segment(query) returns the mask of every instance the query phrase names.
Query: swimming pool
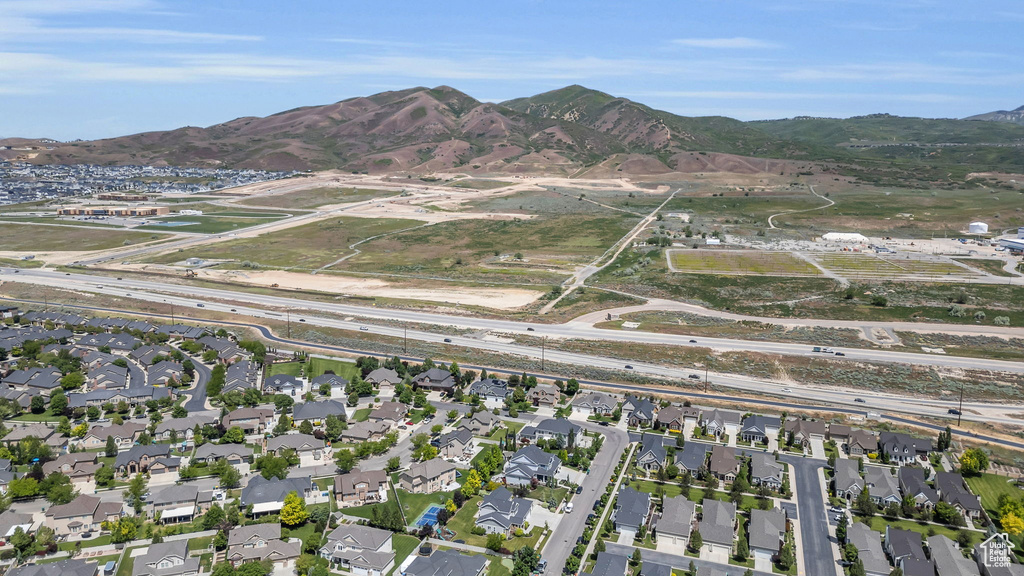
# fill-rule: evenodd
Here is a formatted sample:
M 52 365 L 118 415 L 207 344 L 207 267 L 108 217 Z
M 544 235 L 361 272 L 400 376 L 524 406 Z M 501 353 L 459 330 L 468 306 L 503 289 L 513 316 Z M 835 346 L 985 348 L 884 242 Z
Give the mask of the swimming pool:
M 413 524 L 418 527 L 427 526 L 433 526 L 437 524 L 437 514 L 443 507 L 439 505 L 433 504 L 425 511 L 421 515 Z

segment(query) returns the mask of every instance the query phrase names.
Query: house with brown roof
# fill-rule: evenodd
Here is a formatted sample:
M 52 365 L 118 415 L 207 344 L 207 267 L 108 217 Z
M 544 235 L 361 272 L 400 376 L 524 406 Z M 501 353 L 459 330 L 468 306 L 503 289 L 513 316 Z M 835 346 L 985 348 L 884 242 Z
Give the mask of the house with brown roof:
M 872 433 L 867 430 L 856 429 L 851 432 L 847 447 L 848 454 L 852 456 L 862 456 L 878 451 L 878 438 Z
M 375 422 L 367 420 L 363 422 L 358 422 L 350 425 L 346 430 L 342 431 L 341 439 L 343 442 L 358 443 L 381 440 L 391 429 L 391 424 L 386 421 L 381 421 Z
M 718 479 L 727 482 L 732 482 L 736 477 L 740 470 L 740 462 L 736 454 L 735 448 L 719 445 L 715 445 L 712 449 L 708 467 L 709 471 Z
M 86 449 L 93 449 L 104 448 L 108 437 L 112 437 L 119 450 L 132 447 L 138 440 L 142 433 L 146 430 L 146 426 L 140 423 L 129 421 L 119 425 L 99 426 L 93 426 L 79 444 Z
M 470 416 L 462 419 L 459 426 L 460 429 L 467 429 L 475 435 L 480 436 L 487 437 L 497 428 L 504 426 L 504 424 L 499 417 L 488 411 L 479 411 Z
M 74 453 L 64 453 L 54 460 L 44 463 L 42 467 L 45 476 L 55 472 L 68 476 L 73 484 L 93 482 L 96 470 L 101 466 L 97 461 L 97 452 L 78 452 Z
M 292 566 L 301 553 L 301 542 L 292 538 L 288 543 L 281 541 L 281 523 L 262 523 L 245 526 L 239 526 L 231 529 L 228 539 L 228 547 L 225 559 L 234 566 L 249 562 L 269 561 L 287 568 Z
M 383 402 L 380 406 L 371 411 L 368 417 L 367 421 L 376 423 L 383 422 L 392 426 L 396 426 L 404 423 L 408 410 L 408 405 L 400 402 Z
M 260 407 L 255 408 L 240 408 L 225 415 L 222 420 L 225 430 L 235 426 L 239 427 L 247 434 L 255 434 L 262 433 L 273 424 L 274 418 L 274 411 L 272 408 Z
M 45 525 L 54 530 L 54 534 L 59 537 L 96 531 L 100 530 L 100 524 L 105 521 L 116 521 L 123 513 L 122 503 L 118 501 L 108 502 L 103 502 L 96 496 L 80 495 L 70 503 L 62 505 L 52 506 L 45 511 Z
M 413 464 L 409 469 L 400 475 L 400 485 L 402 489 L 414 493 L 431 493 L 443 491 L 456 481 L 456 466 L 439 458 L 435 458 L 430 460 Z
M 793 443 L 801 446 L 806 449 L 810 446 L 811 440 L 820 440 L 824 442 L 826 435 L 826 426 L 823 421 L 800 419 L 790 419 L 785 422 L 786 439 L 789 439 L 789 434 L 793 434 Z
M 560 393 L 557 387 L 550 385 L 538 385 L 529 391 L 527 395 L 527 400 L 534 406 L 543 406 L 554 407 L 558 402 L 560 397 Z
M 334 489 L 337 501 L 344 504 L 356 506 L 373 503 L 386 502 L 388 498 L 388 476 L 384 471 L 376 470 L 361 471 L 357 468 L 348 473 L 335 476 Z

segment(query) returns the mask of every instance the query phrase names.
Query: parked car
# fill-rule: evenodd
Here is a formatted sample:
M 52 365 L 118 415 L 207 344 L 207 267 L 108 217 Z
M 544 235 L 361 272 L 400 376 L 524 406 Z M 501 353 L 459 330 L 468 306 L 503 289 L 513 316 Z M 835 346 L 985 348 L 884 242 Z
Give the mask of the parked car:
M 581 494 L 583 490 L 583 489 L 582 485 L 580 485 L 576 487 L 575 493 L 577 494 Z
M 565 513 L 569 513 L 573 510 L 574 504 L 570 502 L 566 504 L 565 509 Z

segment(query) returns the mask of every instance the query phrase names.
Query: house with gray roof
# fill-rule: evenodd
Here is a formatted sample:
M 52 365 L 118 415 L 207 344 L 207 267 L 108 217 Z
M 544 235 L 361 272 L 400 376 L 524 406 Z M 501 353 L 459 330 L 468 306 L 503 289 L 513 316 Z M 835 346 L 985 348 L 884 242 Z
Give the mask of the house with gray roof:
M 32 515 L 19 513 L 13 511 L 8 509 L 0 514 L 0 538 L 7 539 L 14 534 L 17 528 L 21 528 L 23 532 L 27 534 L 33 531 L 33 527 L 35 523 Z
M 222 393 L 228 392 L 234 390 L 244 391 L 251 388 L 255 389 L 259 387 L 259 377 L 260 371 L 258 366 L 249 360 L 243 359 L 228 366 L 225 375 L 225 382 L 222 388 Z
M 663 510 L 656 523 L 656 531 L 659 548 L 666 545 L 679 552 L 683 552 L 688 545 L 690 536 L 696 521 L 696 504 L 680 494 L 674 497 L 667 497 L 663 499 Z
M 931 439 L 914 437 L 903 433 L 883 431 L 879 434 L 878 441 L 879 450 L 888 454 L 890 462 L 897 465 L 904 465 L 913 463 L 920 457 L 926 457 L 932 449 Z
M 633 396 L 626 396 L 622 406 L 622 412 L 626 419 L 629 426 L 636 427 L 649 427 L 654 424 L 658 410 L 658 406 L 646 398 L 640 398 Z
M 278 374 L 276 375 L 267 377 L 264 383 L 264 392 L 271 394 L 280 394 L 289 396 L 293 398 L 299 398 L 305 393 L 305 386 L 303 382 L 297 378 L 293 376 L 285 374 Z
M 927 538 L 928 549 L 931 559 L 935 565 L 937 576 L 980 576 L 980 572 L 976 563 L 969 560 L 963 556 L 957 543 L 943 535 L 935 535 Z
M 334 489 L 337 501 L 342 504 L 353 505 L 363 505 L 369 503 L 387 502 L 388 498 L 388 474 L 382 470 L 372 470 L 362 471 L 358 469 L 353 469 L 348 473 L 335 476 Z
M 370 412 L 367 421 L 378 423 L 385 423 L 391 426 L 401 425 L 404 422 L 409 410 L 409 406 L 400 402 L 386 401 Z
M 360 576 L 383 576 L 394 566 L 395 554 L 392 543 L 392 532 L 371 527 L 352 524 L 343 524 L 327 535 L 327 543 L 320 549 L 320 556 L 327 559 L 331 564 Z
M 847 535 L 847 540 L 857 548 L 858 556 L 864 567 L 867 576 L 888 576 L 892 570 L 882 546 L 880 534 L 861 522 L 855 522 L 848 526 Z
M 80 495 L 68 504 L 50 506 L 45 512 L 45 525 L 53 530 L 58 537 L 89 532 L 98 531 L 102 523 L 108 521 L 115 521 L 123 515 L 123 506 L 120 501 L 108 502 L 102 502 L 98 497 L 87 495 Z
M 506 398 L 510 395 L 511 391 L 507 381 L 493 378 L 486 378 L 475 382 L 469 386 L 468 394 L 478 396 L 483 403 L 488 408 L 499 408 L 504 405 Z
M 262 433 L 274 422 L 274 409 L 270 407 L 256 407 L 254 408 L 240 408 L 225 415 L 222 420 L 222 424 L 227 428 L 238 426 L 247 434 Z
M 709 471 L 718 479 L 727 482 L 733 482 L 740 471 L 740 461 L 736 454 L 735 448 L 719 445 L 714 445 L 711 450 L 711 454 L 708 466 Z
M 459 427 L 470 430 L 476 436 L 488 437 L 496 429 L 504 425 L 500 418 L 492 413 L 487 411 L 481 411 L 475 413 L 471 416 L 463 418 L 460 422 Z
M 208 442 L 196 448 L 192 460 L 198 462 L 205 462 L 210 465 L 214 464 L 218 460 L 224 459 L 233 466 L 237 466 L 249 461 L 252 455 L 251 450 L 243 444 L 216 444 Z
M 526 426 L 519 432 L 519 439 L 535 442 L 542 440 L 548 441 L 557 440 L 561 442 L 563 446 L 572 446 L 581 432 L 581 427 L 565 418 L 549 418 L 531 426 Z
M 456 480 L 456 466 L 439 458 L 429 460 L 411 465 L 407 471 L 401 473 L 399 479 L 401 488 L 409 492 L 424 494 L 446 491 Z
M 740 427 L 742 416 L 739 412 L 715 409 L 703 412 L 700 419 L 699 424 L 704 427 L 707 434 L 716 438 L 726 434 L 726 427 Z
M 864 480 L 871 498 L 875 503 L 882 507 L 892 503 L 900 504 L 901 500 L 897 479 L 890 473 L 889 469 L 874 466 L 870 466 L 865 469 L 865 476 Z
M 121 367 L 114 364 L 104 364 L 88 371 L 86 377 L 90 387 L 94 389 L 116 390 L 126 388 L 129 382 L 129 372 L 127 367 Z
M 635 538 L 641 527 L 647 526 L 650 520 L 652 509 L 652 502 L 650 494 L 638 491 L 630 487 L 621 488 L 615 502 L 612 518 L 617 532 L 628 537 L 630 535 Z
M 70 408 L 75 408 L 93 406 L 99 407 L 108 402 L 116 404 L 123 401 L 131 408 L 144 404 L 149 400 L 159 400 L 165 397 L 173 397 L 171 391 L 164 387 L 141 386 L 132 388 L 116 389 L 106 389 L 94 390 L 83 393 L 72 393 L 67 395 Z
M 476 517 L 475 526 L 482 528 L 489 534 L 496 533 L 508 537 L 517 529 L 522 529 L 530 522 L 533 502 L 529 500 L 515 497 L 505 487 L 500 487 L 483 498 L 479 505 Z
M 177 442 L 191 442 L 194 437 L 194 431 L 197 425 L 201 429 L 207 425 L 217 426 L 219 419 L 216 415 L 192 415 L 181 418 L 171 418 L 164 420 L 157 424 L 153 436 L 153 440 L 170 440 L 172 431 L 176 434 Z
M 744 441 L 765 444 L 769 442 L 769 439 L 777 438 L 780 430 L 780 422 L 779 418 L 774 416 L 754 415 L 750 415 L 743 419 L 738 436 Z
M 268 480 L 259 475 L 255 475 L 249 481 L 241 493 L 241 506 L 244 510 L 249 504 L 253 506 L 253 515 L 258 516 L 263 514 L 279 512 L 283 506 L 285 497 L 292 492 L 296 492 L 300 497 L 307 499 L 314 495 L 319 490 L 312 480 L 310 476 L 281 479 L 276 478 Z
M 885 549 L 888 555 L 896 567 L 902 567 L 904 561 L 910 559 L 927 560 L 922 544 L 922 535 L 916 532 L 906 530 L 896 529 L 891 526 L 886 526 L 885 533 Z
M 788 439 L 789 435 L 793 434 L 793 444 L 802 446 L 806 449 L 810 447 L 811 440 L 819 440 L 825 442 L 827 431 L 825 422 L 818 420 L 814 420 L 795 418 L 789 419 L 785 422 L 785 431 Z
M 455 387 L 455 381 L 454 377 L 449 370 L 437 368 L 432 368 L 415 376 L 412 380 L 412 382 L 416 388 L 424 389 L 446 393 L 450 393 Z
M 377 368 L 365 376 L 364 381 L 368 382 L 379 387 L 384 386 L 388 386 L 393 389 L 395 385 L 403 380 L 395 370 L 387 368 Z
M 87 562 L 84 560 L 75 558 L 62 560 L 55 562 L 39 564 L 39 563 L 28 564 L 12 568 L 7 572 L 7 576 L 96 576 L 98 567 L 96 562 Z
M 579 416 L 583 417 L 594 416 L 610 416 L 618 405 L 618 402 L 611 396 L 607 394 L 599 392 L 593 392 L 583 395 L 577 395 L 571 404 L 574 413 Z
M 284 449 L 289 449 L 294 450 L 299 456 L 312 454 L 318 460 L 325 449 L 325 442 L 311 435 L 303 434 L 284 434 L 284 435 L 273 437 L 265 440 L 265 453 L 270 454 L 277 454 Z
M 605 552 L 599 552 L 594 566 L 591 573 L 582 572 L 584 575 L 595 576 L 626 576 L 628 565 L 628 558 L 622 555 Z
M 284 543 L 281 539 L 281 523 L 262 523 L 245 526 L 238 526 L 231 529 L 228 538 L 228 547 L 225 558 L 234 566 L 253 561 L 268 561 L 288 567 L 301 555 L 301 543 L 296 538 Z
M 542 484 L 555 479 L 561 465 L 561 461 L 557 456 L 547 453 L 532 444 L 519 449 L 505 464 L 504 473 L 506 484 L 529 485 L 535 479 Z
M 787 517 L 780 509 L 765 510 L 753 509 L 750 512 L 750 520 L 747 532 L 749 548 L 754 558 L 762 557 L 768 560 L 775 560 L 785 543 L 785 538 L 787 530 Z
M 62 377 L 61 371 L 52 367 L 35 367 L 22 370 L 15 370 L 2 379 L 4 383 L 14 388 L 24 390 L 33 390 L 48 396 L 54 390 L 60 387 L 60 381 Z
M 554 407 L 559 401 L 561 394 L 558 388 L 551 385 L 539 384 L 531 389 L 527 394 L 527 400 L 534 406 L 541 406 Z
M 311 380 L 311 386 L 312 390 L 321 392 L 326 388 L 326 395 L 330 397 L 336 397 L 345 395 L 345 391 L 349 383 L 348 380 L 335 374 L 325 373 L 316 377 Z
M 927 484 L 925 480 L 925 473 L 924 469 L 916 467 L 908 467 L 904 466 L 899 468 L 898 473 L 898 478 L 900 489 L 903 495 L 912 497 L 918 509 L 932 509 L 936 503 L 940 500 L 938 492 Z
M 686 442 L 682 448 L 675 451 L 675 462 L 680 471 L 688 471 L 695 476 L 699 474 L 701 469 L 707 469 L 707 455 L 711 450 L 711 446 L 707 444 L 698 442 Z
M 475 441 L 472 432 L 464 428 L 459 429 L 445 434 L 440 437 L 438 446 L 439 454 L 442 458 L 453 459 L 468 459 L 472 457 L 475 446 Z
M 314 428 L 324 428 L 327 416 L 331 415 L 345 419 L 346 412 L 346 408 L 344 403 L 337 400 L 326 399 L 312 402 L 310 401 L 295 404 L 293 408 L 293 422 L 310 421 Z
M 870 431 L 859 429 L 855 429 L 851 431 L 846 447 L 847 453 L 852 456 L 862 456 L 878 451 L 878 437 Z
M 170 446 L 166 444 L 155 444 L 146 446 L 140 445 L 133 446 L 128 450 L 117 454 L 114 464 L 115 469 L 121 474 L 127 474 L 132 475 L 147 471 L 158 459 L 170 457 Z
M 156 364 L 149 366 L 147 370 L 147 384 L 151 386 L 164 386 L 173 380 L 180 383 L 184 370 L 182 364 L 171 360 L 165 360 Z
M 405 570 L 404 576 L 481 576 L 488 562 L 485 555 L 470 555 L 462 554 L 455 550 L 437 550 L 429 556 L 417 556 Z
M 643 437 L 640 448 L 636 453 L 634 462 L 636 466 L 645 470 L 649 473 L 655 472 L 665 466 L 667 458 L 667 452 L 661 435 L 655 435 L 651 434 Z
M 201 492 L 196 485 L 186 484 L 174 484 L 159 488 L 154 488 L 147 504 L 147 511 L 151 513 L 155 519 L 159 517 L 159 523 L 172 523 L 189 522 L 206 511 L 212 505 L 212 492 L 208 491 Z
M 847 459 L 836 459 L 834 467 L 834 474 L 833 481 L 836 497 L 845 499 L 848 502 L 852 502 L 859 496 L 863 489 L 864 485 L 864 481 L 859 472 L 859 466 L 856 461 Z
M 177 540 L 161 543 L 150 544 L 145 554 L 135 557 L 131 576 L 192 576 L 198 574 L 200 570 L 200 561 L 198 557 L 189 557 L 188 540 Z
M 674 434 L 682 432 L 686 423 L 697 423 L 701 412 L 698 408 L 690 406 L 678 406 L 672 405 L 659 410 L 656 419 L 656 428 L 667 430 L 669 433 Z
M 104 426 L 93 426 L 80 442 L 80 446 L 86 449 L 92 449 L 105 448 L 107 439 L 112 437 L 118 449 L 127 449 L 133 446 L 139 439 L 141 435 L 146 429 L 145 425 L 138 422 L 128 421 L 119 425 L 115 424 Z
M 671 566 L 664 564 L 660 564 L 648 561 L 643 561 L 639 575 L 640 576 L 672 576 L 672 570 Z
M 961 514 L 972 519 L 981 518 L 982 508 L 979 497 L 974 495 L 967 489 L 962 474 L 953 472 L 936 472 L 935 486 L 941 500 L 956 508 Z
M 387 433 L 391 431 L 392 425 L 384 421 L 375 421 L 367 420 L 362 422 L 356 422 L 348 425 L 346 429 L 342 431 L 341 440 L 345 442 L 356 443 L 361 443 L 371 441 L 377 441 L 383 438 Z
M 710 553 L 732 553 L 736 530 L 736 506 L 730 502 L 723 502 L 716 500 L 704 499 L 698 528 L 704 541 L 702 550 L 706 550 Z
M 766 486 L 773 490 L 781 490 L 783 482 L 784 472 L 784 467 L 782 463 L 777 462 L 773 454 L 758 452 L 750 454 L 750 462 L 751 484 L 759 486 Z

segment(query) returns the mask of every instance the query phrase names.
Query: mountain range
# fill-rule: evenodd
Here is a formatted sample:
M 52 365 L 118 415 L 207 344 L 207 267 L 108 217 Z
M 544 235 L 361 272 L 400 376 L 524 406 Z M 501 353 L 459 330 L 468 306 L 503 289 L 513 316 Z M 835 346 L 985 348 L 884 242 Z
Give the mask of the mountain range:
M 1002 110 L 973 116 L 964 119 L 966 120 L 989 121 L 1002 122 L 1008 122 L 1018 124 L 1024 124 L 1024 105 L 1011 111 Z
M 722 169 L 746 173 L 772 169 L 763 159 L 857 163 L 873 161 L 870 149 L 908 143 L 917 146 L 954 144 L 970 148 L 1017 146 L 1024 142 L 1024 125 L 1014 124 L 1024 109 L 979 116 L 967 120 L 999 120 L 995 122 L 940 120 L 874 115 L 847 119 L 803 118 L 748 123 L 725 117 L 687 117 L 664 112 L 633 101 L 576 85 L 498 104 L 481 102 L 451 87 L 414 88 L 349 99 L 332 104 L 298 108 L 265 117 L 245 117 L 204 128 L 190 127 L 97 140 L 54 144 L 50 141 L 0 140 L 0 146 L 22 148 L 0 150 L 0 158 L 64 164 L 85 163 L 245 167 L 278 170 L 340 169 L 369 172 L 405 171 L 419 173 L 450 170 L 483 173 L 529 173 L 574 174 L 590 170 L 606 173 L 651 174 Z M 1013 168 L 1017 155 L 989 154 L 977 156 L 991 159 L 993 169 Z

